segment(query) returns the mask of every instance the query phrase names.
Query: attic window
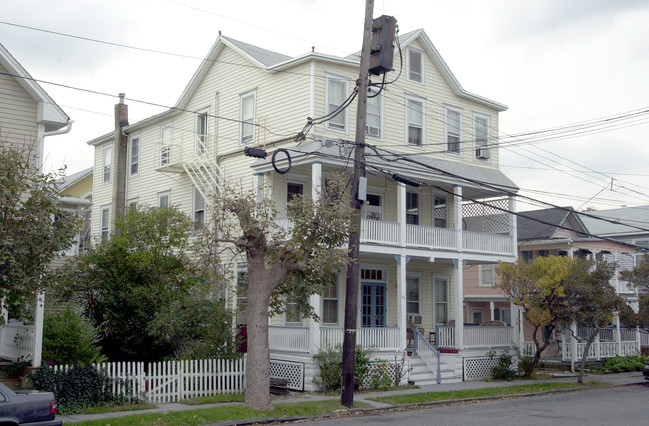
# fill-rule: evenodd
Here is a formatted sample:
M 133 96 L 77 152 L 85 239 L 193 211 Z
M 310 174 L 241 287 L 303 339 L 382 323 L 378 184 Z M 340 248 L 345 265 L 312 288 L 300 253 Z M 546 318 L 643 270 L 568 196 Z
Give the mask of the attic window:
M 407 60 L 408 70 L 407 74 L 408 76 L 408 80 L 420 83 L 424 82 L 423 81 L 423 56 L 421 51 L 416 50 L 409 48 L 407 51 Z

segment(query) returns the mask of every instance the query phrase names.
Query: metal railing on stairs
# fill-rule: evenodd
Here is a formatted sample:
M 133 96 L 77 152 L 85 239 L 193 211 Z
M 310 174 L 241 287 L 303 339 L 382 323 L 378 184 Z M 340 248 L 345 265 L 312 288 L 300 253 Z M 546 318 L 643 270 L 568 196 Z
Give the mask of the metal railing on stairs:
M 413 353 L 423 360 L 430 370 L 436 372 L 436 378 L 437 384 L 441 384 L 441 355 L 439 351 L 435 349 L 429 341 L 421 334 L 417 328 L 414 328 L 414 351 Z
M 204 198 L 206 198 L 213 193 L 221 190 L 219 183 L 220 170 L 214 159 L 207 155 L 204 155 L 195 157 L 193 160 L 184 162 L 183 167 L 190 178 L 192 182 Z

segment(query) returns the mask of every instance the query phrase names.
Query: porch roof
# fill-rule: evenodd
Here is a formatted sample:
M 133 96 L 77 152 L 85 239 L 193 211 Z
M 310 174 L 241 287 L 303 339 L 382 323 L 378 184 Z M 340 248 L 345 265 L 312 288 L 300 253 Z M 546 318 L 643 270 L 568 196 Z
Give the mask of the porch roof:
M 509 300 L 506 296 L 502 295 L 466 295 L 464 298 L 465 301 L 474 302 L 509 302 Z
M 507 176 L 498 169 L 494 168 L 477 166 L 463 162 L 450 161 L 418 154 L 415 159 L 412 154 L 377 148 L 377 151 L 366 151 L 366 165 L 382 171 L 387 174 L 396 173 L 407 173 L 407 177 L 424 182 L 439 182 L 451 185 L 457 185 L 459 180 L 465 189 L 463 195 L 468 197 L 483 196 L 485 192 L 492 193 L 506 193 L 515 192 L 519 189 Z M 334 165 L 338 167 L 348 167 L 352 153 L 353 145 L 330 139 L 316 138 L 316 141 L 305 143 L 296 148 L 285 148 L 290 154 L 292 167 L 317 162 Z M 273 171 L 272 158 L 269 156 L 256 162 L 251 166 L 257 172 Z M 277 155 L 276 167 L 285 169 L 289 163 L 286 157 Z

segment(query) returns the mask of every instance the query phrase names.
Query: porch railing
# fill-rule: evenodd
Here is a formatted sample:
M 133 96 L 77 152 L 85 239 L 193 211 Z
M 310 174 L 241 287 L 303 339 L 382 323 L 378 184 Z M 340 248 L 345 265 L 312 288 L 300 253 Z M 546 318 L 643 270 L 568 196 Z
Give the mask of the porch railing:
M 463 332 L 464 344 L 466 348 L 478 347 L 482 348 L 493 347 L 510 346 L 515 340 L 514 327 L 508 326 L 464 326 Z M 436 328 L 436 342 L 438 347 L 455 347 L 455 326 L 437 326 Z
M 424 361 L 427 366 L 432 372 L 436 373 L 436 378 L 437 384 L 441 384 L 441 355 L 418 330 L 417 328 L 414 328 L 414 354 Z
M 399 350 L 399 327 L 378 327 L 376 328 L 361 328 L 357 329 L 356 338 L 356 343 L 366 349 L 393 351 Z M 321 349 L 330 349 L 343 344 L 344 336 L 344 329 L 341 327 L 320 327 Z
M 25 325 L 19 322 L 10 322 L 0 327 L 0 357 L 13 361 L 18 361 L 19 359 L 30 360 L 33 355 L 34 349 L 34 335 L 35 331 L 34 326 L 29 325 Z
M 309 340 L 309 327 L 272 326 L 269 326 L 269 346 L 271 350 L 301 352 L 308 352 L 310 347 Z

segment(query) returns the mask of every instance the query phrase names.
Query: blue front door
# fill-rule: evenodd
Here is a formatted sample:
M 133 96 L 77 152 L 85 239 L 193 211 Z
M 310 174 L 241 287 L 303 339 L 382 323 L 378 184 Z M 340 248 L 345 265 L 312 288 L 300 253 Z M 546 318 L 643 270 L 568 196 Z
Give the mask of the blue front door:
M 361 321 L 362 327 L 384 327 L 386 323 L 385 319 L 386 311 L 386 284 L 384 283 L 362 282 L 362 306 Z

